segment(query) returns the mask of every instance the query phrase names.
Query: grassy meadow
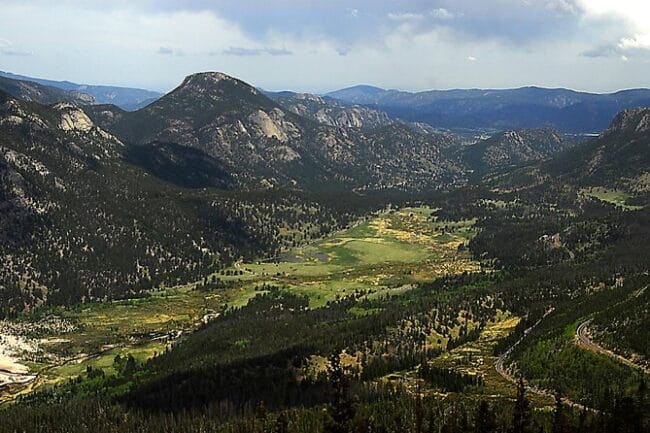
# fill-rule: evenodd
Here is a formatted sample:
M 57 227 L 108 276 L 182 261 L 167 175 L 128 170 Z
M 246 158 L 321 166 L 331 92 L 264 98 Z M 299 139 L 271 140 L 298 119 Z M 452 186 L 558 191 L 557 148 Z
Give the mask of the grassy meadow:
M 481 268 L 462 247 L 474 236 L 473 220 L 440 223 L 431 217 L 432 210 L 427 208 L 407 208 L 380 214 L 372 219 L 308 245 L 295 248 L 272 261 L 239 263 L 208 277 L 229 284 L 228 288 L 208 291 L 196 290 L 196 283 L 153 291 L 149 297 L 101 303 L 94 302 L 68 307 L 51 308 L 40 313 L 40 317 L 53 316 L 75 325 L 72 331 L 61 333 L 54 332 L 38 336 L 40 352 L 25 361 L 40 377 L 25 390 L 57 383 L 77 376 L 89 366 L 111 373 L 115 356 L 131 354 L 140 362 L 161 351 L 175 338 L 196 328 L 206 316 L 213 315 L 228 307 L 241 307 L 262 290 L 263 284 L 271 284 L 308 297 L 312 308 L 322 307 L 328 302 L 357 291 L 364 291 L 368 297 L 402 293 L 410 289 L 414 283 L 429 281 L 439 276 L 475 271 Z M 360 309 L 355 314 L 364 315 L 373 313 Z

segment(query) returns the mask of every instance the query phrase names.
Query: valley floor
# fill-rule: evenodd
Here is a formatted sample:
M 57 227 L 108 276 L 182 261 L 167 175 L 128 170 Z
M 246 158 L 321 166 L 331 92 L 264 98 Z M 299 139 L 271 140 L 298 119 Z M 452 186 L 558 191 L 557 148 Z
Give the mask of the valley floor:
M 196 283 L 154 291 L 148 297 L 101 303 L 89 303 L 68 307 L 55 307 L 40 311 L 36 317 L 25 316 L 13 323 L 2 347 L 7 347 L 6 339 L 20 339 L 26 347 L 13 347 L 6 370 L 5 387 L 0 400 L 10 400 L 19 395 L 56 384 L 79 375 L 89 368 L 101 368 L 111 374 L 115 356 L 129 354 L 141 362 L 162 351 L 183 334 L 190 332 L 205 321 L 217 316 L 224 308 L 242 306 L 270 285 L 282 287 L 292 292 L 308 296 L 311 308 L 316 308 L 360 290 L 369 298 L 402 293 L 409 290 L 414 283 L 429 281 L 436 277 L 476 271 L 481 267 L 462 248 L 474 234 L 473 221 L 435 222 L 429 208 L 408 208 L 381 213 L 369 221 L 306 246 L 294 248 L 276 260 L 237 264 Z M 210 289 L 210 284 L 219 284 L 226 288 Z

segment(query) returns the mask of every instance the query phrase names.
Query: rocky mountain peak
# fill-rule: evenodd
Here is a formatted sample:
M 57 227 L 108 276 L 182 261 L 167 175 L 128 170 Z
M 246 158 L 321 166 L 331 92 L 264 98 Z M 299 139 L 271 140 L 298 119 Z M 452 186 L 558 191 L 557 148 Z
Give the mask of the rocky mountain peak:
M 251 93 L 256 95 L 261 93 L 258 90 L 244 82 L 221 72 L 202 72 L 188 75 L 177 89 L 187 89 L 195 91 L 207 91 L 213 88 L 217 88 L 222 86 L 226 83 L 247 89 Z

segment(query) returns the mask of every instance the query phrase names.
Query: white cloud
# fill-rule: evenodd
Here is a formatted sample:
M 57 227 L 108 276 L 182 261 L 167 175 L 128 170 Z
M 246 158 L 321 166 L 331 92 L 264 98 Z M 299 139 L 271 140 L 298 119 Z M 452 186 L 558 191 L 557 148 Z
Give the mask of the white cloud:
M 44 8 L 14 6 L 4 9 L 0 19 L 0 28 L 11 34 L 21 34 L 26 43 L 32 45 L 42 45 L 50 49 L 57 47 L 59 52 L 63 48 L 73 46 L 80 49 L 98 49 L 110 50 L 115 53 L 140 51 L 159 52 L 165 54 L 184 52 L 189 55 L 232 46 L 245 46 L 255 43 L 237 25 L 225 20 L 209 11 L 191 12 L 186 11 L 159 13 L 145 13 L 124 9 L 120 10 L 100 11 L 90 9 Z M 15 17 L 22 16 L 31 16 L 30 20 L 20 20 Z M 49 37 L 43 38 L 45 32 Z
M 164 46 L 160 46 L 156 52 L 161 55 L 179 56 L 183 56 L 186 54 L 181 50 L 170 47 Z
M 29 56 L 34 55 L 32 51 L 20 49 L 15 46 L 10 40 L 4 38 L 0 38 L 0 54 L 10 56 Z
M 621 39 L 618 45 L 621 49 L 625 50 L 630 49 L 650 49 L 650 33 L 646 34 L 636 35 L 632 37 L 624 38 Z
M 230 47 L 220 52 L 222 54 L 238 56 L 257 56 L 267 54 L 265 55 L 277 56 L 292 55 L 293 52 L 285 48 L 276 48 L 268 47 L 258 48 L 236 47 Z M 212 52 L 211 55 L 215 55 L 220 54 L 217 52 Z
M 5 55 L 12 56 L 30 56 L 34 54 L 34 52 L 33 51 L 14 49 L 16 48 L 4 48 L 0 50 L 0 53 Z
M 604 0 L 578 0 L 587 20 L 615 20 L 619 21 L 625 36 L 610 44 L 610 50 L 613 55 L 619 52 L 624 52 L 628 55 L 650 50 L 650 1 L 644 0 L 618 0 L 614 1 Z
M 569 14 L 573 15 L 578 13 L 579 9 L 574 0 L 548 0 L 545 6 L 547 10 L 561 14 Z
M 14 72 L 56 79 L 67 79 L 72 81 L 124 85 L 135 85 L 165 90 L 188 74 L 202 70 L 226 70 L 232 67 L 232 61 L 217 61 L 215 56 L 208 56 L 210 52 L 224 50 L 232 46 L 255 46 L 259 44 L 235 24 L 209 11 L 147 12 L 126 9 L 112 10 L 97 10 L 89 8 L 59 7 L 37 7 L 18 4 L 3 6 L 0 16 L 0 30 L 4 38 L 21 41 L 20 45 L 4 46 L 0 53 L 13 57 L 3 59 L 3 68 Z M 38 47 L 38 55 L 33 55 L 29 61 L 24 55 L 30 47 Z
M 462 87 L 509 87 L 533 84 L 601 91 L 647 85 L 647 65 L 639 61 L 640 50 L 650 53 L 646 48 L 650 26 L 644 26 L 643 3 L 626 0 L 527 0 L 463 0 L 440 2 L 449 8 L 432 9 L 432 2 L 400 1 L 401 8 L 395 9 L 397 2 L 322 2 L 322 7 L 306 9 L 304 1 L 288 0 L 277 5 L 266 2 L 269 13 L 251 18 L 243 12 L 254 9 L 247 0 L 236 13 L 222 5 L 230 2 L 213 2 L 211 9 L 186 7 L 187 2 L 148 2 L 152 7 L 138 7 L 136 0 L 85 0 L 87 8 L 68 0 L 55 4 L 43 0 L 1 0 L 0 33 L 0 48 L 7 50 L 37 50 L 34 56 L 2 56 L 2 68 L 13 72 L 81 82 L 132 85 L 168 90 L 190 72 L 217 69 L 268 89 L 287 89 L 318 92 L 366 81 L 383 87 L 416 89 Z M 636 9 L 617 8 L 618 4 L 642 4 Z M 478 75 L 470 61 L 482 67 Z M 211 3 L 197 0 L 194 5 Z M 599 73 L 593 74 L 596 61 Z
M 578 0 L 580 7 L 589 15 L 600 16 L 617 15 L 630 21 L 636 26 L 640 28 L 650 29 L 650 2 L 643 0 Z
M 457 15 L 444 8 L 439 8 L 431 11 L 430 14 L 433 17 L 437 19 L 446 20 L 454 19 Z
M 389 13 L 388 16 L 389 19 L 395 21 L 418 21 L 423 19 L 425 17 L 421 14 L 408 12 L 403 12 L 405 13 Z

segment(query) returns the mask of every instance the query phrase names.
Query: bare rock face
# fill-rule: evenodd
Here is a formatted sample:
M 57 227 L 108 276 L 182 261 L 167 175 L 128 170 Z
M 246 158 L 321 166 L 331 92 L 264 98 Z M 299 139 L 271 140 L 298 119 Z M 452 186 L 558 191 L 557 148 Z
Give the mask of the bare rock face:
M 295 136 L 299 131 L 297 127 L 285 119 L 284 113 L 281 110 L 275 109 L 271 111 L 270 115 L 264 111 L 258 110 L 252 113 L 247 119 L 252 122 L 254 129 L 258 130 L 262 135 L 268 138 L 274 138 L 283 143 L 287 142 L 291 136 Z
M 73 90 L 69 91 L 69 93 L 73 101 L 74 100 L 80 104 L 92 104 L 96 103 L 96 102 L 95 98 L 91 95 L 87 93 L 77 90 Z
M 0 106 L 0 124 L 21 125 L 26 118 L 27 114 L 22 110 L 17 102 L 12 100 L 9 100 Z
M 58 110 L 62 116 L 59 124 L 59 128 L 65 131 L 81 131 L 86 132 L 91 130 L 95 126 L 91 119 L 87 116 L 85 112 L 71 104 L 64 103 L 56 104 L 54 108 Z

